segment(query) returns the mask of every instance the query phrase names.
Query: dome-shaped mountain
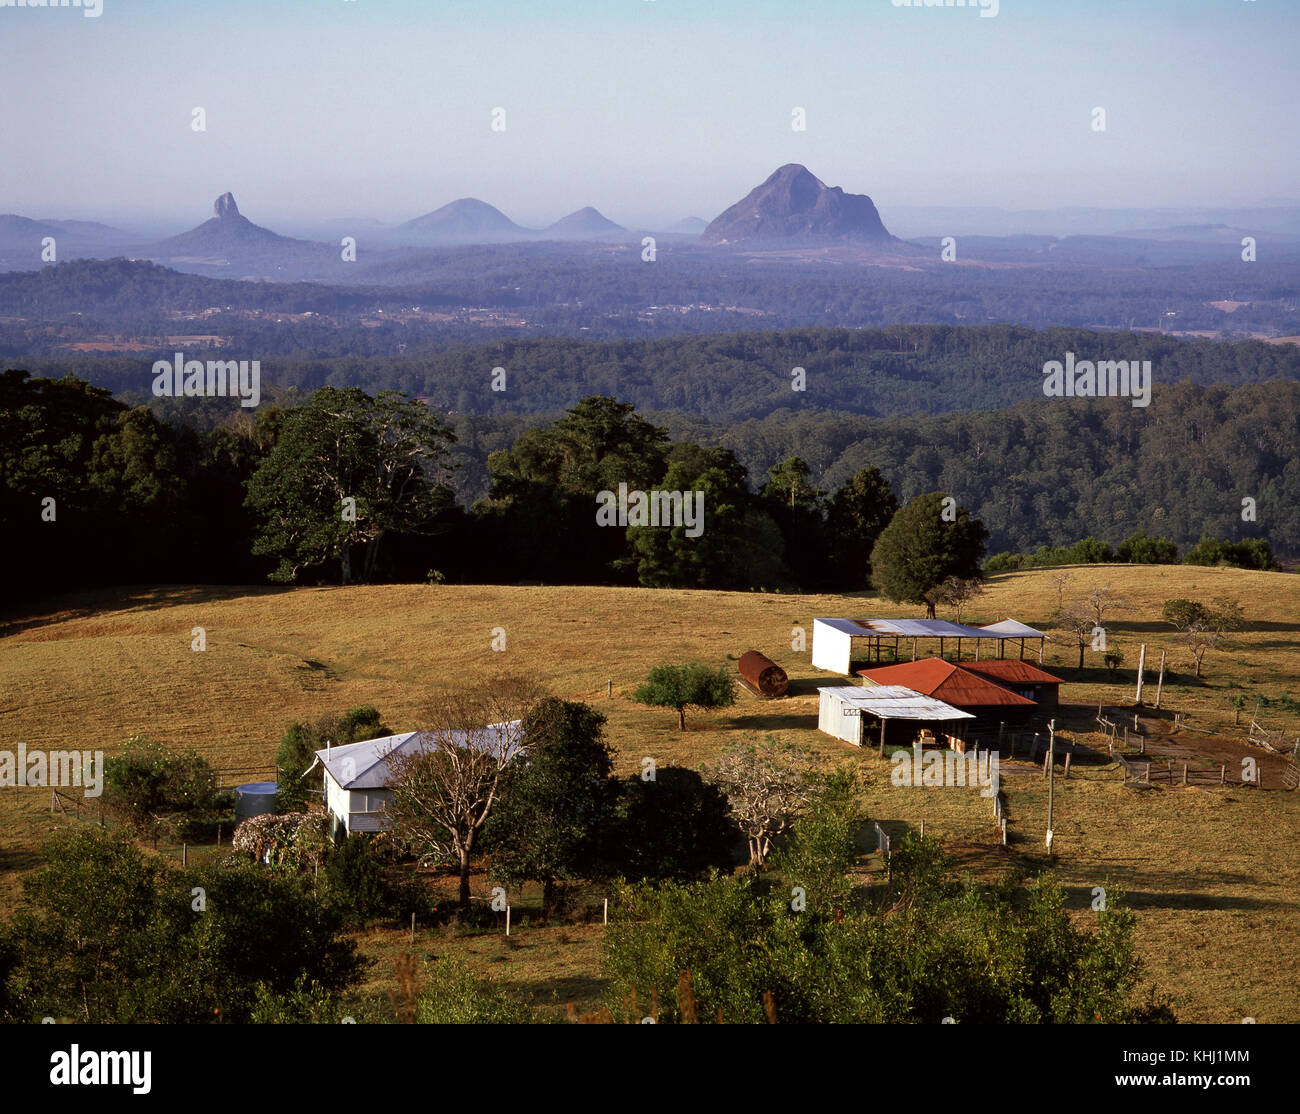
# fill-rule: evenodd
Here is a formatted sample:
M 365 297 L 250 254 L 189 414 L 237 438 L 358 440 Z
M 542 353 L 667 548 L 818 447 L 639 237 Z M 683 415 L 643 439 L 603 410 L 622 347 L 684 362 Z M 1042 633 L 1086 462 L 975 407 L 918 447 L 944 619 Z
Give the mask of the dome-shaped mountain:
M 595 208 L 587 206 L 560 219 L 545 230 L 545 236 L 571 240 L 603 238 L 622 234 L 626 232 L 624 228 L 607 219 Z
M 413 234 L 413 238 L 423 241 L 435 242 L 496 240 L 521 238 L 528 233 L 493 206 L 475 198 L 463 198 L 451 202 L 431 212 L 401 224 L 395 231 L 400 234 Z
M 885 228 L 873 202 L 867 195 L 847 194 L 839 187 L 828 187 L 800 164 L 787 164 L 714 220 L 701 235 L 701 243 L 730 244 L 761 241 L 791 244 L 821 244 L 846 241 L 886 244 L 895 240 Z

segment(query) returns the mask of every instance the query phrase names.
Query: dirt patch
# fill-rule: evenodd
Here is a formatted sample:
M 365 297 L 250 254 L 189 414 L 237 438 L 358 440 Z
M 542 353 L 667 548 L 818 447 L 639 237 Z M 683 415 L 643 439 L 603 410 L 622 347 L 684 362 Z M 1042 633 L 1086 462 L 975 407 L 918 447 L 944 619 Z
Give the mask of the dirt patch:
M 1126 757 L 1132 766 L 1150 761 L 1152 782 L 1182 785 L 1181 767 L 1186 764 L 1189 784 L 1194 780 L 1203 783 L 1221 773 L 1225 784 L 1242 785 L 1252 783 L 1243 781 L 1243 775 L 1249 768 L 1244 759 L 1253 759 L 1257 776 L 1256 787 L 1266 790 L 1287 790 L 1284 778 L 1292 764 L 1291 759 L 1238 739 L 1183 730 L 1175 732 L 1168 721 L 1142 719 L 1142 727 L 1147 734 L 1144 754 L 1134 755 L 1131 751 Z

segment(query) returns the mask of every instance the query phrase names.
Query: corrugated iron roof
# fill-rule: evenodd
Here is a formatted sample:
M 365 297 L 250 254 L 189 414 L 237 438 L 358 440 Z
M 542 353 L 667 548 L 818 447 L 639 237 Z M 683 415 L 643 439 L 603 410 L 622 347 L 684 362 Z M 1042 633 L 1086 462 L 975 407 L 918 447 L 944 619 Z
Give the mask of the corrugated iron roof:
M 1030 663 L 1012 659 L 992 659 L 984 661 L 961 663 L 961 668 L 980 674 L 1005 683 L 1032 684 L 1061 684 L 1062 680 Z
M 973 627 L 944 620 L 871 618 L 866 619 L 818 618 L 813 621 L 855 637 L 894 635 L 906 637 L 998 638 L 1043 637 L 1043 633 L 1011 619 L 983 627 Z
M 987 624 L 982 629 L 1008 637 L 1041 638 L 1045 637 L 1044 633 L 1015 620 L 1010 618 L 991 624 Z
M 907 687 L 896 685 L 844 686 L 819 688 L 819 692 L 829 693 L 854 706 L 866 710 L 880 719 L 906 719 L 936 721 L 948 721 L 975 717 L 944 702 Z
M 396 754 L 412 754 L 438 748 L 448 739 L 456 746 L 472 746 L 478 749 L 495 752 L 500 746 L 506 746 L 508 758 L 512 758 L 522 749 L 521 722 L 517 720 L 470 731 L 438 732 L 409 732 L 315 751 L 316 757 L 343 789 L 375 789 L 388 787 L 389 781 L 389 759 Z
M 860 670 L 857 672 L 872 683 L 884 686 L 904 685 L 958 707 L 1013 706 L 1035 707 L 1035 702 L 1010 691 L 995 682 L 967 671 L 960 665 L 933 657 L 912 662 Z

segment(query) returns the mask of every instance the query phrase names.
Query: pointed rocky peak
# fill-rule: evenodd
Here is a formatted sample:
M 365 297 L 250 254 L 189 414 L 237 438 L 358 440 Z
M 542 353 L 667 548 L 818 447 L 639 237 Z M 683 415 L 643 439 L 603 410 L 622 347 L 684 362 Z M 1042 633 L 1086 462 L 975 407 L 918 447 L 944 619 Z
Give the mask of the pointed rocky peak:
M 847 241 L 888 242 L 893 239 L 886 230 L 871 199 L 865 195 L 845 193 L 840 187 L 828 187 L 804 166 L 792 162 L 779 168 L 762 183 L 711 223 L 702 235 L 703 242 L 728 243 L 759 241 L 794 243 L 830 243 Z
M 225 192 L 214 202 L 214 216 L 219 219 L 239 217 L 240 215 L 235 199 L 231 192 Z

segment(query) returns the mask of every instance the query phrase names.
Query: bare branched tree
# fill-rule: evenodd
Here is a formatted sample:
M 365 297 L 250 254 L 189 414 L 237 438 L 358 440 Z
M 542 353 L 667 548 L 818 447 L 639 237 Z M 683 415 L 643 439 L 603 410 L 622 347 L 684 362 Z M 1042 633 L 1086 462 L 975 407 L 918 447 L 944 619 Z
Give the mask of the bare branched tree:
M 389 761 L 391 798 L 386 809 L 395 841 L 425 861 L 454 863 L 459 871 L 459 904 L 468 910 L 470 898 L 470 862 L 477 837 L 496 802 L 501 776 L 508 763 L 527 747 L 521 726 L 529 711 L 545 694 L 539 686 L 525 678 L 497 678 L 472 688 L 439 696 L 424 716 L 426 745 L 418 750 L 394 755 Z
M 730 811 L 748 840 L 751 866 L 761 867 L 771 849 L 773 838 L 790 828 L 807 807 L 817 787 L 817 762 L 810 748 L 770 737 L 758 744 L 739 743 L 722 752 L 716 764 L 702 768 L 703 776 L 726 794 Z
M 1058 614 L 1063 610 L 1063 591 L 1065 586 L 1071 579 L 1073 574 L 1067 570 L 1058 570 L 1050 573 L 1050 578 L 1056 587 L 1058 595 L 1058 605 L 1056 610 Z
M 1095 588 L 1081 601 L 1093 616 L 1094 626 L 1104 628 L 1107 614 L 1132 611 L 1132 605 L 1128 598 L 1113 593 L 1108 585 Z
M 1071 643 L 1076 644 L 1079 652 L 1078 669 L 1083 669 L 1085 651 L 1091 641 L 1095 624 L 1092 610 L 1085 600 L 1077 599 L 1059 610 L 1055 620 L 1058 626 L 1067 636 L 1064 640 L 1067 644 Z
M 964 607 L 972 600 L 984 593 L 984 585 L 979 578 L 962 578 L 951 575 L 940 585 L 927 594 L 927 598 L 931 603 L 954 607 L 956 623 L 962 623 Z
M 1168 600 L 1163 607 L 1163 617 L 1180 631 L 1184 642 L 1192 653 L 1196 677 L 1200 679 L 1203 658 L 1207 649 L 1222 649 L 1227 647 L 1229 633 L 1240 629 L 1244 624 L 1244 617 L 1239 604 L 1228 598 L 1218 598 L 1209 606 L 1185 599 Z

